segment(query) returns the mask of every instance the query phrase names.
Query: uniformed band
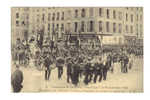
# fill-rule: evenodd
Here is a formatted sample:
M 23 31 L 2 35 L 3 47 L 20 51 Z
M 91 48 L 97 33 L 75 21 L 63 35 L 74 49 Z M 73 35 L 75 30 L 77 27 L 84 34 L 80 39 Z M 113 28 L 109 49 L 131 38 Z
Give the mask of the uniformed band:
M 128 52 L 127 49 L 121 49 L 118 51 L 113 50 L 113 49 L 108 52 L 104 52 L 100 49 L 99 48 L 100 53 L 93 52 L 92 54 L 88 49 L 88 48 L 83 50 L 79 49 L 77 45 L 76 47 L 78 48 L 73 48 L 72 46 L 61 49 L 58 46 L 53 40 L 46 44 L 48 45 L 38 46 L 36 44 L 34 48 L 32 48 L 32 40 L 30 40 L 29 44 L 24 44 L 23 42 L 19 42 L 16 46 L 14 50 L 12 50 L 13 60 L 16 64 L 18 61 L 18 63 L 17 67 L 19 65 L 27 67 L 27 66 L 31 67 L 35 67 L 39 70 L 45 70 L 45 74 L 44 76 L 45 80 L 50 80 L 51 78 L 51 72 L 52 70 L 57 68 L 58 70 L 58 79 L 62 80 L 61 79 L 63 74 L 67 74 L 67 80 L 66 78 L 67 83 L 71 83 L 75 85 L 76 86 L 78 86 L 78 83 L 82 81 L 85 85 L 87 85 L 91 82 L 96 83 L 97 81 L 99 82 L 107 80 L 107 73 L 109 70 L 112 74 L 114 71 L 114 63 L 119 63 L 120 71 L 120 72 L 124 73 L 128 73 L 128 69 L 131 69 L 133 64 L 133 59 L 132 55 L 135 55 L 134 52 Z M 14 83 L 15 84 L 12 83 L 14 91 L 14 92 L 21 89 L 16 89 L 16 84 Z M 22 80 L 20 81 L 17 86 L 21 86 L 18 88 L 22 88 L 21 84 Z M 64 67 L 66 67 L 67 71 L 68 72 L 64 73 Z M 21 78 L 23 78 L 23 74 L 22 76 Z

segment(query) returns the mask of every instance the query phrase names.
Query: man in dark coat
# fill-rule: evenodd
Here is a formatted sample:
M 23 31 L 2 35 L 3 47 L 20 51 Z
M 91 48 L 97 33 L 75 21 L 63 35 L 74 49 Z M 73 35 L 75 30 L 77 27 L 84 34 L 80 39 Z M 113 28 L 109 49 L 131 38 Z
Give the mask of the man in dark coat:
M 128 71 L 127 65 L 128 65 L 129 60 L 128 56 L 125 55 L 124 58 L 124 73 L 127 73 Z
M 91 77 L 90 69 L 91 65 L 92 64 L 88 61 L 86 65 L 85 66 L 85 77 L 84 82 L 87 86 L 89 82 L 89 77 Z M 90 60 L 90 59 L 89 58 L 89 60 Z
M 113 59 L 112 55 L 110 53 L 107 57 L 107 66 L 109 71 L 111 67 L 112 66 L 111 63 Z M 113 72 L 113 69 L 111 69 L 111 72 Z
M 11 83 L 13 90 L 13 92 L 20 92 L 23 87 L 22 85 L 23 79 L 23 72 L 20 70 L 18 65 L 16 65 L 16 69 L 17 68 L 13 73 L 11 76 Z
M 49 79 L 51 72 L 50 66 L 52 63 L 52 62 L 49 57 L 48 55 L 47 55 L 44 61 L 44 65 L 46 69 L 45 70 L 45 80 L 49 80 Z
M 79 78 L 80 68 L 78 63 L 77 62 L 76 60 L 73 66 L 72 81 L 72 82 L 76 87 L 78 83 L 79 82 Z
M 58 69 L 58 79 L 61 79 L 63 72 L 63 65 L 59 63 L 56 63 L 56 65 Z
M 70 60 L 67 65 L 67 80 L 68 84 L 70 81 L 69 80 L 71 79 L 72 71 L 72 64 L 71 60 Z
M 94 77 L 94 83 L 96 83 L 97 78 L 99 75 L 99 82 L 101 82 L 102 78 L 102 72 L 103 64 L 101 63 L 96 63 L 95 65 L 94 72 L 95 76 Z
M 103 74 L 103 80 L 106 80 L 107 78 L 107 73 L 110 67 L 110 61 L 106 61 L 106 62 L 103 66 L 103 70 L 102 68 Z

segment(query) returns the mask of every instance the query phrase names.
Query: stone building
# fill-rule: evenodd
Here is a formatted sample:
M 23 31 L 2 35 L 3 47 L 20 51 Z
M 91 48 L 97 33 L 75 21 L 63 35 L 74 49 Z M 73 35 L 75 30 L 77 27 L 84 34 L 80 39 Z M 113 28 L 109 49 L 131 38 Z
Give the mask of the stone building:
M 139 39 L 143 42 L 143 8 L 141 7 L 51 7 L 46 8 L 44 7 L 19 8 L 15 7 L 11 9 L 12 11 L 12 42 L 14 42 L 16 38 L 27 39 L 27 37 L 31 37 L 32 36 L 36 37 L 38 31 L 43 30 L 44 34 L 44 37 L 52 40 L 63 39 L 64 39 L 64 34 L 68 33 L 73 34 L 100 34 L 99 37 L 102 42 L 102 44 L 107 45 L 121 45 L 135 43 L 136 40 Z

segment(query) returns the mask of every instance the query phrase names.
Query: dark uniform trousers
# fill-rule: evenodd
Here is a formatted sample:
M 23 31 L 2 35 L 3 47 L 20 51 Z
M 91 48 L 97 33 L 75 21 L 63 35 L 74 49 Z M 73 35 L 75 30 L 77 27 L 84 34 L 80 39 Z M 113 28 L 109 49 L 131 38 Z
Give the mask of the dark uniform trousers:
M 90 68 L 89 74 L 89 78 L 88 76 L 89 79 L 88 82 L 91 82 L 93 77 L 94 68 Z
M 101 82 L 102 78 L 102 70 L 101 65 L 97 66 L 96 67 L 94 73 L 95 74 L 94 79 L 94 83 L 96 83 L 98 75 L 99 77 L 99 82 Z
M 49 80 L 51 72 L 51 70 L 49 68 L 45 70 L 45 80 Z
M 104 68 L 103 69 L 103 80 L 106 80 L 107 78 L 107 73 L 108 69 L 106 67 Z
M 57 66 L 58 68 L 58 79 L 61 79 L 61 77 L 63 73 L 63 67 L 61 66 Z
M 90 70 L 91 64 L 87 64 L 86 66 L 85 64 L 85 77 L 84 82 L 87 86 L 88 84 L 92 78 L 92 72 Z
M 72 66 L 70 63 L 67 65 L 67 82 L 69 83 L 72 76 L 71 77 L 72 73 L 72 68 L 71 70 Z
M 79 81 L 79 72 L 80 70 L 78 65 L 73 65 L 76 67 L 73 67 L 72 82 L 76 87 Z
M 102 71 L 103 69 L 102 73 L 103 71 L 103 80 L 106 80 L 107 78 L 107 73 L 110 67 L 111 66 L 110 61 L 107 61 L 105 65 L 104 64 Z
M 49 80 L 50 75 L 51 71 L 50 66 L 51 62 L 48 57 L 47 59 L 46 57 L 44 64 L 46 68 L 45 73 L 45 80 Z
M 124 66 L 124 73 L 127 73 L 128 72 L 127 63 L 125 63 Z

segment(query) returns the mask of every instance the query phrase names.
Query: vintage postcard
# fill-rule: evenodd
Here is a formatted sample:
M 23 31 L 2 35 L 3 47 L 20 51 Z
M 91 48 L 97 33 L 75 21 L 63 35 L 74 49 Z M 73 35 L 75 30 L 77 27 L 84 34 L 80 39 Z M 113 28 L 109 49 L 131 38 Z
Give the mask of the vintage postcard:
M 134 93 L 139 92 L 143 92 L 143 64 L 144 60 L 143 49 L 143 41 L 144 37 L 143 26 L 143 7 L 12 7 L 11 10 L 11 91 L 14 92 L 132 92 Z

